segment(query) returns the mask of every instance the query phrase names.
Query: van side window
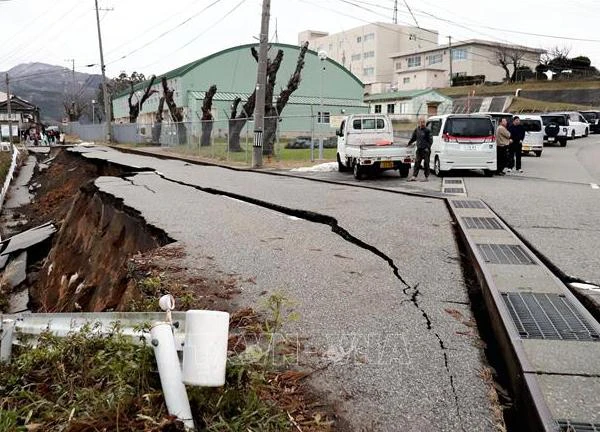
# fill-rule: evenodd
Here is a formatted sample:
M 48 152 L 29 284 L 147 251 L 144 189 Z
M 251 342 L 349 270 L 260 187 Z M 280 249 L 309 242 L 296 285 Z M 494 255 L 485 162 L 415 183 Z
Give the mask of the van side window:
M 441 128 L 441 120 L 432 120 L 434 121 L 429 121 L 426 125 L 427 128 L 430 129 L 432 136 L 438 136 Z
M 377 126 L 376 124 L 377 129 L 384 129 L 384 120 L 382 119 L 377 119 Z
M 362 128 L 362 124 L 360 119 L 355 119 L 353 122 L 353 129 L 356 130 L 361 130 Z
M 385 129 L 385 123 L 384 119 L 378 118 L 379 119 L 371 118 L 365 118 L 361 119 L 357 119 L 353 120 L 353 129 L 356 130 L 366 129 L 367 130 L 381 129 Z

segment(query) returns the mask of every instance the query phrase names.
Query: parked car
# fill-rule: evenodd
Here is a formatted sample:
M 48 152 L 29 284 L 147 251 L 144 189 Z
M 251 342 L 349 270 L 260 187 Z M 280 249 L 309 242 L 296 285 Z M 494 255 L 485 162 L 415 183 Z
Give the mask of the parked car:
M 303 149 L 310 148 L 311 137 L 309 136 L 299 136 L 290 141 L 286 144 L 285 148 L 292 149 Z
M 357 114 L 345 117 L 341 124 L 340 128 L 337 132 L 337 159 L 339 172 L 343 172 L 352 169 L 355 178 L 360 179 L 365 172 L 375 173 L 387 170 L 398 170 L 401 177 L 408 177 L 411 165 L 414 160 L 414 148 L 394 141 L 392 123 L 389 117 L 383 114 Z
M 428 118 L 427 127 L 432 131 L 433 143 L 431 151 L 430 162 L 437 176 L 442 176 L 449 171 L 458 169 L 483 170 L 486 176 L 491 176 L 497 170 L 497 162 L 495 132 L 495 128 L 490 116 L 481 114 L 461 115 L 449 115 L 435 116 Z
M 566 112 L 560 112 L 560 114 L 565 114 L 568 118 L 568 125 L 567 123 L 568 131 L 568 138 L 571 139 L 588 136 L 589 132 L 589 124 L 580 112 L 572 111 Z
M 587 111 L 579 111 L 588 122 L 589 124 L 590 132 L 596 133 L 600 133 L 600 111 L 596 111 L 591 110 Z
M 544 134 L 542 118 L 538 115 L 520 115 L 521 124 L 524 128 L 526 133 L 522 145 L 522 152 L 526 154 L 533 151 L 538 158 L 542 155 L 544 139 Z
M 558 142 L 564 148 L 567 144 L 567 140 L 569 136 L 569 116 L 565 114 L 556 113 L 558 114 L 542 114 L 541 116 L 544 128 L 544 142 L 550 144 Z

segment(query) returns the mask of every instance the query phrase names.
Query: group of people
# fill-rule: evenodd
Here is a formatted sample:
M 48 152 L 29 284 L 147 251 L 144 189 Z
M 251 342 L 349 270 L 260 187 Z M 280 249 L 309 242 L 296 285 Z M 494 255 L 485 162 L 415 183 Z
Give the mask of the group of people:
M 507 171 L 509 174 L 514 168 L 519 174 L 523 172 L 521 163 L 522 145 L 526 132 L 518 116 L 514 116 L 509 126 L 506 118 L 502 118 L 496 129 L 497 167 L 496 175 L 505 175 Z
M 502 118 L 498 125 L 496 130 L 497 160 L 497 175 L 506 175 L 506 172 L 511 172 L 513 169 L 519 173 L 523 172 L 521 163 L 522 149 L 522 145 L 526 132 L 518 116 L 514 116 L 509 126 L 506 118 Z M 416 141 L 416 155 L 412 177 L 407 181 L 416 181 L 422 164 L 423 164 L 425 178 L 421 181 L 427 182 L 430 172 L 430 156 L 433 139 L 431 132 L 426 126 L 426 120 L 422 118 L 418 122 L 418 126 L 414 131 L 408 143 L 409 146 Z

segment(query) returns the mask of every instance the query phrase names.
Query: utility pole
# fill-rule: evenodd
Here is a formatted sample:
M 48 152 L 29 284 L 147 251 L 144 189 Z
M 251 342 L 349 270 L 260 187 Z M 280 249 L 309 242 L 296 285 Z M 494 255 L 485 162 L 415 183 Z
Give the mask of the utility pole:
M 395 0 L 394 4 L 393 17 L 393 22 L 394 24 L 398 24 L 398 0 Z
M 453 69 L 452 47 L 452 37 L 448 35 L 449 44 L 448 42 L 449 54 L 449 86 L 452 87 Z
M 12 145 L 13 140 L 12 127 L 11 100 L 11 97 L 9 83 L 9 76 L 7 72 L 6 75 L 6 80 L 7 102 L 7 113 L 8 117 L 9 137 L 9 141 Z
M 260 40 L 258 59 L 258 65 L 255 110 L 254 118 L 255 122 L 253 150 L 252 164 L 252 168 L 258 168 L 262 167 L 262 158 L 265 108 L 267 63 L 270 10 L 270 0 L 263 0 L 262 11 L 262 17 L 260 35 L 259 42 Z
M 95 6 L 97 23 L 97 27 L 99 46 L 101 66 L 102 76 L 102 85 L 104 102 L 105 114 L 106 136 L 107 141 L 110 142 L 111 140 L 111 108 L 108 93 L 105 70 L 102 42 L 100 24 L 99 11 L 98 4 L 98 0 L 95 0 Z

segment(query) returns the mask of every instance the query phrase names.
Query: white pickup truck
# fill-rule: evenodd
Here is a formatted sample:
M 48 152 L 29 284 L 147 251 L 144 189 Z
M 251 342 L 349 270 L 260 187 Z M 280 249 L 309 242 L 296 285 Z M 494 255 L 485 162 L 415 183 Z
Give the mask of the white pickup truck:
M 341 124 L 340 129 L 336 132 L 337 138 L 337 156 L 338 168 L 340 172 L 352 170 L 356 179 L 361 179 L 364 173 L 375 173 L 387 170 L 399 170 L 400 177 L 408 177 L 411 165 L 414 160 L 414 147 L 409 147 L 405 144 L 394 142 L 394 135 L 391 121 L 388 116 L 381 114 L 357 114 L 345 117 Z

